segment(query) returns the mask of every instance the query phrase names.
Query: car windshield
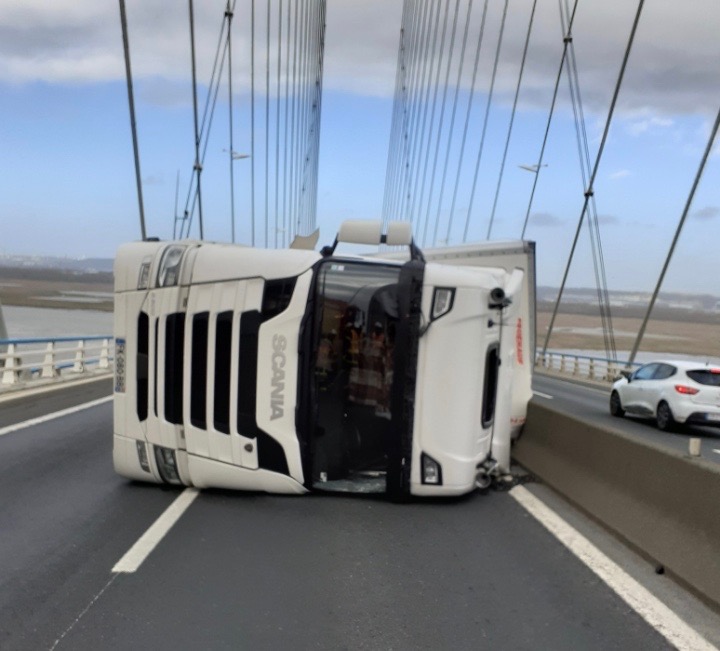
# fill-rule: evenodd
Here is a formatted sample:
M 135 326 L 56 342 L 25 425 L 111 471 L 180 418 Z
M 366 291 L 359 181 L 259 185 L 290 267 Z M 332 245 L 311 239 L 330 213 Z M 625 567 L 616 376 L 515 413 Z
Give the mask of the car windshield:
M 700 384 L 711 386 L 720 387 L 720 369 L 701 369 L 697 370 L 690 370 L 686 372 L 687 376 Z
M 401 267 L 397 266 L 347 261 L 330 260 L 322 264 L 318 270 L 316 289 L 316 311 L 314 373 L 317 417 L 314 468 L 314 481 L 324 484 L 341 481 L 353 481 L 375 477 L 384 484 L 384 478 L 378 479 L 386 468 L 391 412 L 390 400 L 393 374 L 393 355 L 398 316 L 397 288 Z M 376 487 L 383 491 L 385 485 Z

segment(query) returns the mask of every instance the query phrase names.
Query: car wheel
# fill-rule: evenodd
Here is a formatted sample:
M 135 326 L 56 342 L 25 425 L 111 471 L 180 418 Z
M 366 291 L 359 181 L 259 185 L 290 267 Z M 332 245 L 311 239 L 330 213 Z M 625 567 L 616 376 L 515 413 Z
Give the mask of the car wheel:
M 612 416 L 618 417 L 622 417 L 625 415 L 625 411 L 622 407 L 621 400 L 619 395 L 617 391 L 612 391 L 610 398 L 610 412 Z
M 658 404 L 656 416 L 658 428 L 662 431 L 669 432 L 675 431 L 677 424 L 674 418 L 671 410 L 667 402 L 663 401 Z

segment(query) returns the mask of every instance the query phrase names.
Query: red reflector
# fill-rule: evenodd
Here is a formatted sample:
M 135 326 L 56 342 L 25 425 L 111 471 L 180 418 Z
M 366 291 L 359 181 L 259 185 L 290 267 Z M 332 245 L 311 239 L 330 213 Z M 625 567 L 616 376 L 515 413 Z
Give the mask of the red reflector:
M 695 388 L 683 385 L 675 385 L 675 389 L 679 394 L 693 395 L 698 394 L 699 390 Z
M 712 368 L 711 370 L 710 368 L 710 373 L 715 374 L 720 374 L 720 369 L 716 368 Z

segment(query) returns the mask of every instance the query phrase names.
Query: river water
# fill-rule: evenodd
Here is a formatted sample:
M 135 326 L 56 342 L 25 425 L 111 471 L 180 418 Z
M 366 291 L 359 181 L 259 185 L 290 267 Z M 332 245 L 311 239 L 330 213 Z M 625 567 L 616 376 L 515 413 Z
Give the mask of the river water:
M 59 309 L 8 306 L 4 304 L 2 308 L 9 338 L 23 338 L 40 337 L 44 338 L 87 335 L 111 335 L 113 330 L 113 313 L 95 310 Z
M 94 310 L 80 310 L 2 306 L 9 338 L 54 337 L 89 335 L 111 335 L 113 330 L 113 313 Z M 664 353 L 652 353 L 640 351 L 635 361 L 643 363 L 657 359 L 671 360 L 683 359 L 720 364 L 720 358 Z M 565 350 L 556 352 L 562 352 L 568 355 L 581 355 L 602 358 L 606 356 L 605 351 L 593 350 Z M 617 360 L 626 360 L 629 356 L 629 351 L 617 351 Z

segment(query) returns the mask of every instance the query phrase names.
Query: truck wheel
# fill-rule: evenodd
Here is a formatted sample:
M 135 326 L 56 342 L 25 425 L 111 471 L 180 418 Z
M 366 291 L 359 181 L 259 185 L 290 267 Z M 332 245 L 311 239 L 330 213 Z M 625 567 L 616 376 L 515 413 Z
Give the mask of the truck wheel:
M 622 417 L 625 415 L 625 411 L 622 407 L 621 400 L 619 395 L 617 391 L 612 391 L 610 398 L 610 412 L 612 416 L 618 417 Z
M 658 404 L 656 416 L 657 425 L 660 430 L 666 432 L 674 432 L 677 428 L 677 424 L 674 418 L 671 410 L 667 402 L 662 401 Z

